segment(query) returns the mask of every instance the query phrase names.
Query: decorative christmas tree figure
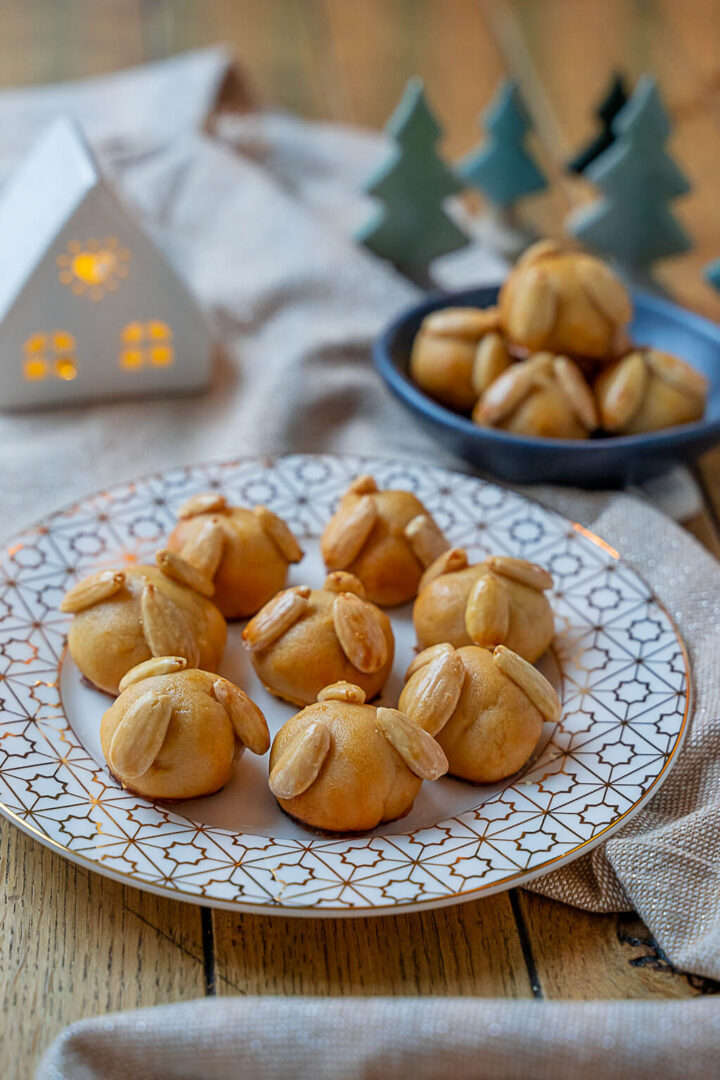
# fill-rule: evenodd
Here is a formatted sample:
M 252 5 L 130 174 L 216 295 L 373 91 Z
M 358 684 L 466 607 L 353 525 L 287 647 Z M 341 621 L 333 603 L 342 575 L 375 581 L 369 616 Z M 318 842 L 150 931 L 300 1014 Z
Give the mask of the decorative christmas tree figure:
M 532 126 L 516 85 L 505 80 L 500 86 L 492 104 L 484 115 L 485 126 L 489 134 L 484 143 L 460 162 L 457 172 L 468 185 L 479 189 L 496 208 L 508 209 L 519 199 L 543 190 L 547 187 L 547 180 L 524 145 L 526 135 Z
M 595 115 L 599 118 L 602 128 L 599 134 L 588 143 L 568 164 L 568 170 L 581 175 L 592 162 L 611 146 L 615 139 L 612 126 L 614 119 L 627 102 L 628 98 L 625 80 L 621 74 L 615 72 L 613 76 L 604 99 L 595 111 Z
M 689 238 L 668 208 L 668 203 L 691 190 L 689 182 L 663 148 L 672 128 L 653 77 L 643 75 L 629 101 L 617 116 L 613 125 L 616 141 L 587 168 L 585 176 L 601 189 L 605 197 L 572 213 L 568 220 L 568 229 L 584 243 L 624 265 L 636 277 L 651 283 L 650 267 L 655 260 L 684 252 L 691 246 Z
M 358 234 L 357 239 L 377 255 L 390 260 L 409 276 L 428 285 L 427 266 L 436 257 L 463 248 L 469 240 L 443 209 L 443 200 L 462 191 L 462 186 L 435 149 L 442 130 L 427 103 L 422 80 L 415 78 L 408 83 L 402 99 L 385 129 L 398 144 L 390 159 L 369 182 L 364 190 L 379 199 L 382 205 L 374 216 Z

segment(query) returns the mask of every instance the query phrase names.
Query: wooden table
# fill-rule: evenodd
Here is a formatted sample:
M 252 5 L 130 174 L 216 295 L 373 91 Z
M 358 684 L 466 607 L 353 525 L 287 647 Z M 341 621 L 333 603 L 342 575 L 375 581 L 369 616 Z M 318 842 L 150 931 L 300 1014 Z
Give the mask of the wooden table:
M 379 126 L 386 120 L 410 75 L 420 73 L 447 129 L 446 150 L 450 156 L 461 154 L 479 138 L 475 122 L 503 71 L 519 79 L 536 121 L 538 150 L 554 186 L 527 207 L 539 229 L 556 233 L 568 208 L 589 194 L 585 182 L 564 175 L 559 165 L 591 129 L 589 111 L 615 65 L 634 77 L 646 70 L 657 72 L 677 126 L 671 148 L 698 188 L 676 209 L 698 245 L 693 252 L 668 264 L 662 279 L 682 302 L 720 320 L 720 298 L 700 278 L 701 265 L 720 253 L 720 25 L 714 0 L 522 0 L 482 3 L 472 0 L 32 0 L 4 0 L 0 14 L 1 81 L 9 85 L 69 78 L 118 68 L 223 39 L 233 45 L 259 97 L 314 117 Z M 37 1057 L 62 1026 L 83 1016 L 216 994 L 444 994 L 552 998 L 681 998 L 720 991 L 720 985 L 675 971 L 635 916 L 590 915 L 519 890 L 427 914 L 340 922 L 238 916 L 153 897 L 75 867 L 3 822 L 0 826 L 0 980 L 6 997 L 0 1046 L 0 1077 L 29 1077 Z M 720 554 L 720 451 L 708 455 L 697 472 L 705 508 L 688 526 L 703 544 Z

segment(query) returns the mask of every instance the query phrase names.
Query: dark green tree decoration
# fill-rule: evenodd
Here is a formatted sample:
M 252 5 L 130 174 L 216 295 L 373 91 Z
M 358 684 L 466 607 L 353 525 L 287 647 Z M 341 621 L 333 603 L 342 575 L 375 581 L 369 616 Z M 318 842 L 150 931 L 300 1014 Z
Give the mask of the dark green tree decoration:
M 547 186 L 547 180 L 525 146 L 526 135 L 531 129 L 530 120 L 516 84 L 505 80 L 500 86 L 490 107 L 483 116 L 487 139 L 459 163 L 458 172 L 467 185 L 479 189 L 495 207 L 507 210 L 519 199 L 544 190 Z
M 614 73 L 606 93 L 601 103 L 595 110 L 595 114 L 601 122 L 601 131 L 569 161 L 567 167 L 569 171 L 579 174 L 584 173 L 588 166 L 611 146 L 615 139 L 615 135 L 612 127 L 615 118 L 628 101 L 628 95 L 624 78 L 620 73 Z
M 462 248 L 470 241 L 445 212 L 442 204 L 446 198 L 462 191 L 462 186 L 435 149 L 442 131 L 427 102 L 422 80 L 416 78 L 409 81 L 402 98 L 386 129 L 397 145 L 390 158 L 370 180 L 364 190 L 382 203 L 376 213 L 357 235 L 358 240 L 377 255 L 390 260 L 410 276 L 422 279 L 430 262 L 437 257 Z
M 571 214 L 567 223 L 569 230 L 586 245 L 617 260 L 637 276 L 648 278 L 650 265 L 658 259 L 680 254 L 691 247 L 690 239 L 668 208 L 669 203 L 690 190 L 690 183 L 663 148 L 672 129 L 654 78 L 643 75 L 627 104 L 616 117 L 613 127 L 616 141 L 586 169 L 585 176 L 603 192 L 605 196 Z

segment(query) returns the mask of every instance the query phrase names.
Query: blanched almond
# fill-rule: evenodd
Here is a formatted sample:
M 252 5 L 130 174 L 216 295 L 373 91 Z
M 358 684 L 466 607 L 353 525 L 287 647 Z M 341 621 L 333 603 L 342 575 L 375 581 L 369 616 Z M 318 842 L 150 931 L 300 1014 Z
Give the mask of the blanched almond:
M 186 659 L 190 668 L 198 666 L 199 650 L 195 633 L 186 616 L 170 597 L 166 596 L 160 589 L 148 582 L 144 586 L 141 598 L 141 617 L 145 640 L 153 656 L 161 657 L 178 655 Z
M 242 633 L 243 642 L 251 651 L 258 651 L 267 647 L 281 636 L 300 619 L 307 609 L 311 589 L 307 586 L 296 586 L 280 592 L 261 609 L 248 623 Z
M 290 563 L 297 563 L 303 558 L 303 552 L 294 535 L 284 520 L 263 505 L 257 505 L 253 511 L 258 519 L 263 530 L 272 541 L 286 560 Z
M 367 540 L 377 520 L 377 507 L 372 494 L 365 494 L 351 504 L 342 504 L 326 527 L 321 543 L 322 553 L 328 569 L 346 570 L 359 555 Z
M 378 489 L 375 478 L 368 474 L 363 474 L 354 478 L 351 482 L 346 492 L 346 495 L 352 493 L 360 495 L 376 493 Z
M 212 491 L 192 496 L 182 504 L 178 511 L 178 518 L 183 519 L 209 513 L 220 513 L 228 511 L 228 505 L 225 496 L 217 492 Z
M 404 528 L 404 533 L 415 556 L 424 568 L 429 567 L 448 547 L 448 543 L 433 518 L 426 514 L 420 514 L 413 518 Z
M 285 750 L 272 768 L 269 778 L 269 788 L 278 799 L 291 799 L 307 790 L 316 779 L 331 748 L 331 734 L 326 725 L 319 721 L 313 721 Z
M 436 780 L 447 772 L 448 761 L 440 745 L 425 731 L 420 726 L 399 710 L 380 707 L 377 711 L 377 723 L 381 731 L 414 774 L 424 780 Z
M 594 397 L 591 390 L 578 366 L 565 356 L 556 356 L 553 361 L 553 366 L 558 385 L 568 404 L 587 431 L 594 431 L 598 426 L 598 416 Z
M 186 668 L 188 663 L 184 657 L 176 656 L 155 657 L 136 665 L 127 672 L 120 681 L 119 686 L 120 694 L 130 686 L 146 679 L 162 675 L 171 674 Z
M 366 595 L 364 586 L 360 580 L 353 574 L 348 571 L 333 571 L 326 576 L 323 589 L 334 592 L 351 592 L 364 599 Z
M 263 714 L 256 704 L 249 698 L 247 694 L 231 682 L 219 677 L 213 685 L 213 693 L 216 699 L 225 709 L 229 716 L 236 734 L 240 740 L 252 753 L 262 755 L 269 749 L 270 739 L 267 723 Z
M 620 429 L 628 423 L 639 408 L 645 395 L 648 376 L 645 358 L 641 352 L 637 351 L 630 354 L 599 376 L 595 386 L 602 424 L 606 428 L 611 431 Z
M 549 239 L 542 239 L 528 247 L 525 251 L 518 259 L 516 263 L 516 267 L 524 267 L 543 260 L 554 255 L 560 254 L 562 249 L 556 241 Z
M 194 566 L 209 579 L 213 578 L 219 566 L 222 557 L 226 536 L 225 529 L 217 518 L 212 518 L 204 521 L 196 528 L 183 545 L 180 554 L 188 562 Z
M 60 611 L 67 613 L 78 613 L 106 600 L 116 594 L 124 586 L 125 576 L 122 571 L 106 570 L 91 575 L 77 583 L 67 591 L 60 605 Z
M 438 656 L 454 652 L 454 646 L 449 643 L 445 642 L 428 647 L 417 654 L 410 663 L 405 673 L 404 680 L 407 683 L 413 674 L 418 671 L 432 660 Z
M 172 714 L 172 704 L 169 695 L 148 690 L 128 706 L 111 739 L 108 756 L 108 763 L 113 772 L 122 779 L 134 779 L 143 775 L 152 765 L 160 752 L 165 739 Z
M 532 665 L 513 652 L 502 645 L 498 645 L 494 650 L 493 659 L 498 668 L 505 674 L 523 691 L 534 706 L 549 723 L 556 723 L 561 717 L 561 703 L 555 690 L 546 678 Z
M 439 337 L 459 338 L 463 340 L 475 341 L 499 327 L 499 312 L 497 307 L 483 309 L 464 307 L 446 307 L 430 313 L 423 321 L 421 329 Z
M 372 673 L 381 669 L 388 659 L 388 647 L 383 628 L 382 615 L 375 606 L 351 593 L 341 593 L 335 599 L 333 605 L 333 622 L 341 648 L 352 665 L 363 673 Z
M 413 674 L 400 695 L 399 708 L 431 735 L 436 735 L 443 727 L 455 710 L 461 693 L 465 677 L 465 670 L 461 657 L 456 651 L 452 650 L 438 653 Z
M 468 566 L 467 554 L 463 548 L 449 548 L 440 555 L 427 567 L 420 580 L 418 588 L 418 593 L 438 577 L 464 569 Z
M 321 689 L 317 696 L 317 702 L 328 701 L 340 701 L 359 705 L 364 704 L 366 697 L 365 691 L 355 684 L 345 681 L 338 681 L 327 686 Z
M 471 380 L 474 392 L 479 396 L 510 366 L 511 358 L 508 352 L 501 334 L 494 332 L 485 335 L 479 343 L 474 357 Z
M 704 401 L 707 394 L 707 380 L 699 371 L 678 357 L 655 349 L 648 349 L 645 354 L 646 362 L 655 375 L 674 388 L 687 395 Z
M 551 574 L 545 569 L 537 564 L 524 559 L 501 556 L 492 556 L 487 559 L 487 564 L 492 571 L 498 574 L 539 591 L 543 591 L 552 588 L 553 582 Z
M 196 567 L 182 556 L 167 549 L 156 552 L 156 561 L 159 568 L 167 577 L 188 587 L 206 597 L 210 597 L 214 594 L 215 588 L 212 580 Z
M 539 262 L 530 268 L 516 283 L 508 317 L 508 332 L 511 339 L 531 349 L 541 348 L 556 321 L 558 302 L 558 297 L 552 280 Z
M 525 362 L 512 365 L 492 383 L 478 401 L 473 412 L 473 419 L 479 423 L 494 424 L 503 420 L 528 396 L 535 386 L 536 373 L 529 364 Z
M 504 640 L 508 634 L 510 618 L 510 606 L 507 588 L 499 578 L 492 574 L 486 574 L 477 579 L 468 596 L 465 609 L 465 623 L 468 634 L 475 644 L 487 648 L 493 647 Z
M 632 318 L 632 305 L 629 295 L 621 282 L 608 266 L 599 260 L 589 256 L 579 256 L 574 263 L 574 272 L 592 303 L 610 323 L 625 324 Z

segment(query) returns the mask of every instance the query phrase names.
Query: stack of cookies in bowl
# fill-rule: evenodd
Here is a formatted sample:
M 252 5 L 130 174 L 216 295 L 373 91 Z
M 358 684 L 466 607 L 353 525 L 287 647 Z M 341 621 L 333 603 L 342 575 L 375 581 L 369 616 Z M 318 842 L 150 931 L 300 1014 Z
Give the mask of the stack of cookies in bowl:
M 576 440 L 598 435 L 627 435 L 648 433 L 701 419 L 708 390 L 706 378 L 683 359 L 665 351 L 632 342 L 628 329 L 634 310 L 626 287 L 606 264 L 588 254 L 564 250 L 553 241 L 543 240 L 529 248 L 503 283 L 495 308 L 445 307 L 427 314 L 411 348 L 410 377 L 429 396 L 456 411 L 468 414 L 476 424 L 526 436 Z

